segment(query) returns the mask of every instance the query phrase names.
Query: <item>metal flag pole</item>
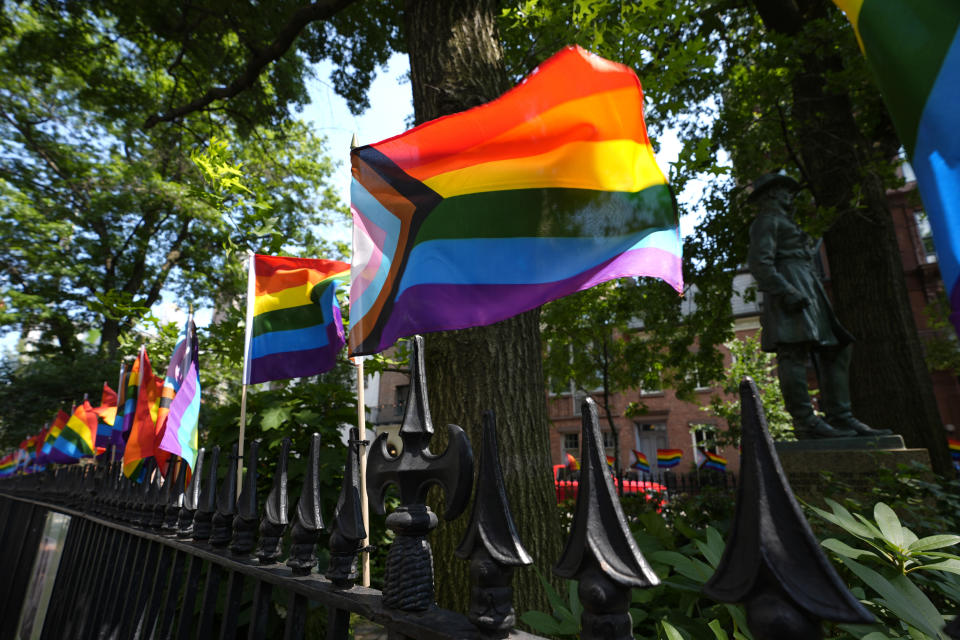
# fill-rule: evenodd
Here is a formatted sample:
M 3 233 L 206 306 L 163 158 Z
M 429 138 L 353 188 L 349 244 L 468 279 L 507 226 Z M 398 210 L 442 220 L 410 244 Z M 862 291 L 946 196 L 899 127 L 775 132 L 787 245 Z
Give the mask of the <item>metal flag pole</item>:
M 237 467 L 237 490 L 238 496 L 242 489 L 243 477 L 244 442 L 246 415 L 247 384 L 249 377 L 249 361 L 250 343 L 252 336 L 252 329 L 254 310 L 253 302 L 255 298 L 255 256 L 251 250 L 248 254 L 248 271 L 247 306 L 245 329 L 243 376 L 242 381 L 238 451 L 239 459 Z
M 362 586 L 370 587 L 369 523 L 369 505 L 368 501 L 366 472 L 367 458 L 367 446 L 365 422 L 364 369 L 363 356 L 358 356 L 353 359 L 356 366 L 357 380 L 358 435 L 360 488 L 361 516 L 366 537 L 362 540 Z M 359 146 L 356 133 L 354 133 L 350 144 L 351 150 Z

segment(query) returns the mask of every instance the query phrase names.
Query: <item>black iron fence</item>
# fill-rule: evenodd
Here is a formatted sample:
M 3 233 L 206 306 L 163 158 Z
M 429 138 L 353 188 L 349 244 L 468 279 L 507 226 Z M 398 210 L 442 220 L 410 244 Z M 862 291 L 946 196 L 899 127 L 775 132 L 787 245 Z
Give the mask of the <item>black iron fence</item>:
M 256 496 L 257 442 L 250 445 L 242 491 L 237 492 L 238 457 L 235 445 L 218 484 L 219 448 L 204 453 L 188 485 L 184 465 L 171 465 L 165 479 L 132 484 L 113 465 L 64 467 L 52 473 L 8 479 L 0 483 L 0 640 L 13 637 L 122 639 L 139 638 L 303 638 L 309 618 L 325 613 L 323 636 L 329 639 L 348 639 L 351 614 L 382 624 L 391 639 L 536 638 L 514 628 L 511 575 L 515 568 L 532 562 L 517 535 L 503 489 L 493 416 L 485 415 L 476 481 L 471 447 L 461 429 L 450 426 L 448 450 L 437 456 L 427 449 L 433 431 L 426 408 L 421 349 L 414 348 L 411 396 L 405 411 L 401 455 L 392 457 L 379 439 L 368 455 L 367 482 L 375 496 L 389 483 L 398 487 L 401 505 L 385 521 L 396 537 L 387 554 L 383 591 L 355 585 L 364 531 L 359 500 L 359 444 L 355 433 L 348 449 L 342 492 L 330 522 L 325 524 L 318 505 L 319 437 L 314 437 L 302 492 L 291 514 L 287 502 L 286 446 L 277 461 L 273 487 L 263 503 Z M 742 387 L 744 434 L 736 519 L 722 560 L 704 592 L 720 602 L 744 602 L 754 638 L 819 638 L 819 618 L 850 622 L 872 622 L 872 617 L 843 585 L 815 541 L 779 466 L 755 389 L 749 380 Z M 632 637 L 630 590 L 655 586 L 659 581 L 631 536 L 605 458 L 595 405 L 589 400 L 583 404 L 583 445 L 577 502 L 566 546 L 553 571 L 579 583 L 582 639 L 626 640 Z M 425 484 L 441 484 L 447 496 L 445 517 L 463 512 L 475 487 L 470 523 L 456 554 L 471 567 L 471 608 L 466 614 L 440 609 L 434 605 L 432 552 L 427 537 L 438 519 L 424 503 Z M 329 563 L 318 572 L 317 540 L 323 528 L 330 529 Z

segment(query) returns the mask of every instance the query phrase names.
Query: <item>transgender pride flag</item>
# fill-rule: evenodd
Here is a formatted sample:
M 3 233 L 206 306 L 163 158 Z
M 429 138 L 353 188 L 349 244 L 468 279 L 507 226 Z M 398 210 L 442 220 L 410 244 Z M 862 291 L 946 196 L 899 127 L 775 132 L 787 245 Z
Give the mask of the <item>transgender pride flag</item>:
M 619 277 L 653 276 L 682 291 L 681 245 L 673 196 L 654 158 L 643 116 L 643 91 L 632 69 L 570 46 L 540 65 L 520 84 L 496 100 L 464 112 L 430 121 L 396 137 L 352 150 L 351 206 L 354 222 L 353 257 L 351 273 L 350 354 L 374 354 L 392 345 L 399 337 L 492 324 L 570 294 Z
M 158 423 L 163 419 L 161 440 L 159 449 L 182 457 L 193 471 L 198 452 L 198 422 L 201 397 L 201 390 L 199 378 L 198 340 L 195 325 L 191 316 L 187 322 L 176 346 L 169 366 L 164 384 L 158 418 Z

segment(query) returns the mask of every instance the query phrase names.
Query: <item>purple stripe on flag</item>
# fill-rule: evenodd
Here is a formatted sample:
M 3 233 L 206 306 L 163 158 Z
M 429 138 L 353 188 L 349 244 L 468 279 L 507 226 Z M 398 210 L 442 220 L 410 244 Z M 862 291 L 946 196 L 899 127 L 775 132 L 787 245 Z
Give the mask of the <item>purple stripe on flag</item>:
M 645 248 L 626 252 L 571 278 L 550 283 L 523 285 L 419 285 L 406 289 L 395 303 L 390 317 L 383 330 L 377 352 L 387 348 L 400 338 L 420 333 L 488 325 L 508 318 L 556 299 L 618 277 L 643 275 L 662 279 L 679 291 L 681 287 L 681 257 L 657 248 Z
M 323 347 L 273 354 L 254 359 L 250 363 L 250 377 L 249 384 L 316 375 L 330 370 L 336 365 L 338 353 L 345 343 L 340 311 L 338 307 L 333 308 L 334 321 L 326 327 L 329 344 Z
M 173 454 L 183 457 L 183 450 L 180 443 L 180 429 L 192 430 L 196 427 L 195 412 L 189 411 L 194 402 L 199 402 L 198 389 L 198 375 L 195 363 L 191 362 L 190 366 L 180 388 L 171 404 L 166 427 L 161 441 L 160 448 Z M 184 424 L 184 415 L 191 415 L 190 424 Z

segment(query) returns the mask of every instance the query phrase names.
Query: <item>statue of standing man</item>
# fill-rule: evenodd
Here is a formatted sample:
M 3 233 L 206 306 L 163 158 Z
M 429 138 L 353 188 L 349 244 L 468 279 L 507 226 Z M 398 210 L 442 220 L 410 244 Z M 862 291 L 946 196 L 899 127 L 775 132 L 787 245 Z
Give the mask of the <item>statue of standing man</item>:
M 786 175 L 765 174 L 755 181 L 748 202 L 758 207 L 758 214 L 751 226 L 748 266 L 763 295 L 761 349 L 777 354 L 779 380 L 786 408 L 792 418 L 798 439 L 887 435 L 891 431 L 873 429 L 853 417 L 849 389 L 849 368 L 854 338 L 840 323 L 834 313 L 815 267 L 816 250 L 810 238 L 794 221 L 794 198 L 800 184 Z M 807 383 L 807 361 L 812 354 L 820 389 L 820 409 L 826 414 L 824 419 L 815 413 Z

